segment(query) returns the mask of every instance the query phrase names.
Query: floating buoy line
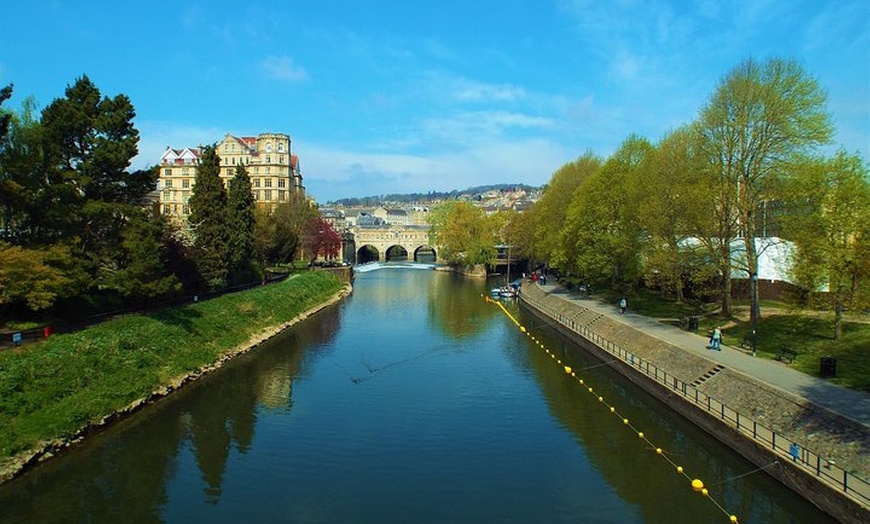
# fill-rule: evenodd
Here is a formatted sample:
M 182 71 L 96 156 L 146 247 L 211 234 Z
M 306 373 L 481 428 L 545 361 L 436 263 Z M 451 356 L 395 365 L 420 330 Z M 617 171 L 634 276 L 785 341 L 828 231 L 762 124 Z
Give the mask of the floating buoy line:
M 730 513 L 709 493 L 708 488 L 700 478 L 694 478 L 688 474 L 682 466 L 674 462 L 669 455 L 662 448 L 655 445 L 642 430 L 634 426 L 629 419 L 621 415 L 615 406 L 611 405 L 601 396 L 596 393 L 594 389 L 569 366 L 565 364 L 528 330 L 508 311 L 500 301 L 495 301 L 484 295 L 485 300 L 489 303 L 496 304 L 511 321 L 540 348 L 546 352 L 557 365 L 561 366 L 565 373 L 573 378 L 590 394 L 613 414 L 620 419 L 622 424 L 630 429 L 658 455 L 670 464 L 678 474 L 683 476 L 689 483 L 691 489 L 712 502 L 728 519 L 732 523 L 738 523 L 738 517 Z M 720 484 L 764 469 L 777 463 L 775 462 L 756 470 L 715 484 Z

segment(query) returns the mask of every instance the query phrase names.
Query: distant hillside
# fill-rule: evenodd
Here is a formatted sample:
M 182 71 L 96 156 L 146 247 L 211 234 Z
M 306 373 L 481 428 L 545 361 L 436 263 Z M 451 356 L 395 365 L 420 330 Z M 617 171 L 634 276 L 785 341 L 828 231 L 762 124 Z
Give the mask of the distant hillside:
M 326 204 L 330 206 L 359 207 L 375 207 L 386 203 L 397 204 L 410 204 L 466 198 L 471 198 L 492 191 L 512 191 L 521 189 L 528 192 L 540 189 L 540 187 L 523 184 L 496 184 L 472 187 L 462 190 L 453 190 L 449 192 L 437 192 L 383 195 L 340 199 Z

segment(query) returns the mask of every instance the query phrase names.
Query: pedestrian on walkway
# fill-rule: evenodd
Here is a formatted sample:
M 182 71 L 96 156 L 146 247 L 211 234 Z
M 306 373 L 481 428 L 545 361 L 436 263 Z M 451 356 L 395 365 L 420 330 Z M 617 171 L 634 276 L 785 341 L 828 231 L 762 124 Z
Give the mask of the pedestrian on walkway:
M 714 328 L 711 338 L 711 349 L 714 350 L 721 351 L 721 345 L 722 335 L 721 328 L 722 327 L 718 326 Z
M 622 297 L 620 301 L 619 302 L 619 306 L 620 314 L 623 315 L 625 314 L 627 307 L 627 301 L 625 297 Z

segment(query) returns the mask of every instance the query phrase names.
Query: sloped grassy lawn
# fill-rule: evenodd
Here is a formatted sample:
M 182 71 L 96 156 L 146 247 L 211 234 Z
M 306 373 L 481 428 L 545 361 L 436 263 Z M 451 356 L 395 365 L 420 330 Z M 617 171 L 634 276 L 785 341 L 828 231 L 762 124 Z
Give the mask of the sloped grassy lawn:
M 290 320 L 297 315 L 326 300 L 340 290 L 343 284 L 326 272 L 308 272 L 279 283 L 149 314 L 119 318 L 76 333 L 56 335 L 45 341 L 12 350 L 0 351 L 0 460 L 36 446 L 39 442 L 69 435 L 91 422 L 95 422 L 170 383 L 173 379 L 216 361 L 221 354 L 238 346 L 264 330 Z

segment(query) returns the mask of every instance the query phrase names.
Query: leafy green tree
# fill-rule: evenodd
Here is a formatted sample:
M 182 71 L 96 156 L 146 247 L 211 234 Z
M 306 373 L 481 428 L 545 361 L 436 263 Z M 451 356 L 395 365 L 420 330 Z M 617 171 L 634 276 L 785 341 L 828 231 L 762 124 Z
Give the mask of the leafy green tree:
M 640 166 L 653 147 L 646 139 L 632 134 L 609 159 L 592 175 L 580 185 L 567 211 L 565 223 L 560 233 L 560 250 L 554 260 L 558 267 L 564 267 L 570 272 L 593 282 L 609 280 L 612 286 L 633 282 L 639 275 L 640 231 L 637 214 L 639 191 Z
M 495 246 L 499 243 L 499 233 L 496 222 L 487 219 L 485 212 L 480 208 L 467 202 L 451 201 L 442 204 L 433 209 L 428 216 L 428 221 L 431 227 L 429 235 L 431 243 L 440 247 L 441 257 L 453 264 L 464 265 L 489 264 L 498 256 Z
M 132 123 L 136 112 L 126 94 L 112 98 L 104 97 L 88 77 L 83 76 L 66 89 L 65 97 L 53 101 L 42 113 L 42 134 L 45 165 L 43 192 L 39 201 L 41 213 L 45 218 L 42 240 L 52 241 L 76 235 L 79 240 L 75 254 L 86 262 L 88 271 L 93 278 L 98 278 L 106 260 L 111 258 L 122 242 L 122 232 L 132 209 L 141 207 L 155 187 L 157 172 L 154 168 L 130 173 L 126 170 L 137 153 L 138 132 Z
M 684 290 L 688 284 L 706 280 L 707 273 L 694 243 L 692 226 L 700 221 L 707 222 L 712 208 L 707 194 L 708 190 L 700 176 L 703 166 L 694 146 L 696 142 L 692 127 L 688 126 L 672 131 L 646 156 L 640 168 L 643 175 L 638 178 L 639 195 L 637 211 L 638 221 L 644 232 L 641 252 L 643 263 L 643 276 L 649 286 L 660 288 L 663 294 L 674 296 L 679 303 L 684 299 Z
M 34 99 L 28 98 L 24 102 L 20 111 L 14 112 L 5 112 L 7 127 L 4 138 L 0 142 L 0 234 L 6 241 L 21 245 L 36 245 L 35 239 L 39 237 L 38 222 L 43 215 L 50 211 L 41 204 L 40 193 L 46 190 L 45 183 L 41 174 L 44 170 L 44 156 L 42 152 L 42 126 L 35 116 L 36 112 Z
M 122 232 L 122 241 L 119 259 L 119 268 L 114 274 L 113 285 L 123 296 L 138 299 L 150 299 L 168 296 L 181 291 L 182 287 L 180 279 L 173 273 L 170 262 L 171 252 L 170 227 L 165 217 L 161 215 L 151 215 L 143 210 L 131 216 L 129 225 Z
M 72 284 L 76 275 L 70 271 L 73 262 L 71 253 L 66 247 L 57 246 L 46 249 L 31 249 L 13 245 L 0 241 L 0 309 L 18 304 L 23 304 L 32 311 L 44 310 L 52 306 L 56 300 L 74 294 L 75 288 Z
M 867 167 L 857 154 L 851 155 L 841 150 L 831 159 L 807 159 L 801 167 L 794 170 L 789 181 L 790 211 L 785 217 L 785 232 L 794 244 L 792 273 L 797 283 L 812 292 L 826 287 L 834 313 L 834 338 L 840 340 L 842 333 L 843 312 L 850 309 L 858 310 L 870 306 L 870 227 L 870 184 Z
M 229 182 L 228 197 L 229 270 L 236 280 L 249 281 L 255 278 L 257 273 L 255 265 L 256 258 L 255 225 L 256 227 L 255 206 L 250 179 L 245 165 L 239 164 L 236 168 L 234 176 Z
M 0 145 L 4 142 L 8 133 L 11 117 L 11 113 L 0 110 Z M 12 96 L 13 89 L 13 85 L 10 84 L 0 89 L 0 106 Z
M 280 264 L 290 263 L 295 259 L 301 245 L 302 231 L 305 224 L 318 215 L 318 211 L 305 199 L 303 195 L 294 193 L 290 197 L 287 202 L 278 204 L 273 210 L 258 208 L 256 212 L 256 237 L 259 251 L 264 258 L 264 262 Z
M 226 287 L 229 270 L 228 203 L 227 191 L 220 177 L 220 160 L 213 144 L 202 149 L 195 182 L 189 200 L 190 212 L 188 222 L 194 234 L 193 257 L 207 286 L 211 290 Z
M 531 211 L 533 225 L 531 225 L 531 243 L 528 248 L 524 247 L 522 252 L 525 256 L 542 261 L 548 261 L 556 267 L 566 268 L 569 264 L 561 247 L 559 231 L 565 221 L 569 207 L 579 186 L 601 167 L 602 159 L 588 151 L 576 160 L 564 165 L 554 172 L 540 200 L 536 203 Z
M 745 270 L 751 281 L 751 322 L 756 323 L 760 316 L 756 281 L 750 277 L 758 275 L 758 249 L 755 236 L 759 229 L 758 212 L 763 202 L 775 199 L 778 195 L 779 181 L 801 154 L 810 152 L 814 147 L 828 142 L 833 133 L 826 107 L 826 95 L 815 79 L 807 75 L 796 61 L 773 59 L 763 63 L 749 59 L 727 74 L 708 103 L 701 111 L 699 125 L 704 153 L 721 182 L 720 187 L 735 195 L 730 209 L 736 216 L 745 250 Z M 730 279 L 730 270 L 723 278 Z

